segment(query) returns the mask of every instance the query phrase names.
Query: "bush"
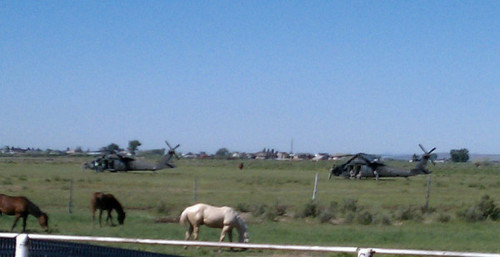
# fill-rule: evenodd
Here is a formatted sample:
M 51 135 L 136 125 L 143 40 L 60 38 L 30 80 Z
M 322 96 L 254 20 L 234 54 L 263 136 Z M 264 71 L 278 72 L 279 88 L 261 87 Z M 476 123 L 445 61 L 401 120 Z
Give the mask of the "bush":
M 451 216 L 447 214 L 441 213 L 440 212 L 437 218 L 438 221 L 442 223 L 447 223 L 451 220 Z
M 484 215 L 478 210 L 477 206 L 471 206 L 469 207 L 464 209 L 457 212 L 457 216 L 468 222 L 474 222 L 481 221 L 485 219 Z
M 316 217 L 318 214 L 318 207 L 316 203 L 314 202 L 310 202 L 306 204 L 306 205 L 302 211 L 300 216 L 301 218 L 310 217 Z
M 318 217 L 320 221 L 320 223 L 327 223 L 334 217 L 330 209 L 329 208 L 325 208 L 319 213 Z
M 370 212 L 366 211 L 364 211 L 356 216 L 356 222 L 363 225 L 367 225 L 371 224 L 373 220 L 373 216 Z
M 353 199 L 349 198 L 343 200 L 342 211 L 343 213 L 354 212 L 354 213 L 358 210 L 358 206 L 357 204 L 358 200 L 357 199 Z
M 420 209 L 410 205 L 411 206 L 405 207 L 400 207 L 396 213 L 394 214 L 394 218 L 399 221 L 406 221 L 411 220 L 419 222 L 423 221 L 423 216 L 420 210 Z
M 345 223 L 348 224 L 352 224 L 354 222 L 355 218 L 355 213 L 351 212 L 350 212 L 346 214 L 345 217 Z
M 391 225 L 392 223 L 392 221 L 390 217 L 386 215 L 378 213 L 379 214 L 374 215 L 372 223 L 375 224 L 387 225 Z
M 246 203 L 239 203 L 237 204 L 235 209 L 239 212 L 250 212 L 250 205 Z
M 279 205 L 278 201 L 274 206 L 267 207 L 267 205 L 264 209 L 263 217 L 271 221 L 276 221 L 276 218 L 280 216 L 284 216 L 286 213 L 286 211 L 287 207 L 283 205 Z
M 254 217 L 258 217 L 261 216 L 265 213 L 267 208 L 268 208 L 267 205 L 263 204 L 254 204 L 251 209 L 252 214 Z
M 457 216 L 468 222 L 474 222 L 486 220 L 488 217 L 496 222 L 500 217 L 500 208 L 497 207 L 493 200 L 487 194 L 481 198 L 479 202 L 475 204 L 457 212 Z
M 283 205 L 280 205 L 277 201 L 274 207 L 274 212 L 275 212 L 277 216 L 284 216 L 286 214 L 287 210 L 287 206 Z
M 321 223 L 327 223 L 333 218 L 335 218 L 335 214 L 334 213 L 338 211 L 338 203 L 334 201 L 332 201 L 328 207 L 324 208 L 322 208 L 319 212 L 318 217 Z
M 159 201 L 156 206 L 156 208 L 155 208 L 157 213 L 164 214 L 168 215 L 170 211 L 170 209 L 164 201 Z

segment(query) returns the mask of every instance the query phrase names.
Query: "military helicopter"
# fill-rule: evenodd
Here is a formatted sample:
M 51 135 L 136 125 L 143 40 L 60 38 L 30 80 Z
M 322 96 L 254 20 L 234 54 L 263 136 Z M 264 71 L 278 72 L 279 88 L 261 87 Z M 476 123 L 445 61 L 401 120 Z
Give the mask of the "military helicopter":
M 436 146 L 429 151 L 427 151 L 420 143 L 419 146 L 424 153 L 421 157 L 415 168 L 410 170 L 398 168 L 390 167 L 379 161 L 379 159 L 374 156 L 363 153 L 359 153 L 354 155 L 348 160 L 342 164 L 337 166 L 334 165 L 330 171 L 329 178 L 330 180 L 332 176 L 341 176 L 347 178 L 355 178 L 359 179 L 362 178 L 375 177 L 377 180 L 381 177 L 405 177 L 429 174 L 432 172 L 426 169 L 426 166 L 429 160 L 435 165 L 434 161 L 431 157 L 431 153 L 436 150 Z
M 166 140 L 165 142 L 169 148 L 169 151 L 155 164 L 141 160 L 138 160 L 133 157 L 123 155 L 115 151 L 109 152 L 98 158 L 88 163 L 84 163 L 82 166 L 83 169 L 92 169 L 98 172 L 108 171 L 113 172 L 142 171 L 154 171 L 167 168 L 175 168 L 176 166 L 170 162 L 172 157 L 179 159 L 179 157 L 175 151 L 180 145 L 180 143 L 173 148 Z

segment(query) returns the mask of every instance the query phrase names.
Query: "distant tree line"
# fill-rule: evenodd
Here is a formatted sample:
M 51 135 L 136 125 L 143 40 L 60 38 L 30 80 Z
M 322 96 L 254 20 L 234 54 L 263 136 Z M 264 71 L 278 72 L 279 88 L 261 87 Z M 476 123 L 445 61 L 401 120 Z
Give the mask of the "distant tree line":
M 462 149 L 453 149 L 450 151 L 451 161 L 454 162 L 467 162 L 469 159 L 469 153 L 468 149 L 464 148 Z

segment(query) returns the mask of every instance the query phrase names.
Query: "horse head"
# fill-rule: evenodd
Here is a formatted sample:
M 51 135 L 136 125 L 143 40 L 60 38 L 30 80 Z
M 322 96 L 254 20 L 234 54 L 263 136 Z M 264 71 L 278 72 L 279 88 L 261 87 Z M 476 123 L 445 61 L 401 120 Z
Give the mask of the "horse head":
M 242 243 L 248 243 L 249 241 L 249 234 L 247 228 L 247 226 L 245 222 L 240 216 L 236 216 L 237 224 L 236 228 L 237 228 L 239 235 L 239 242 Z
M 38 221 L 40 225 L 44 230 L 44 231 L 48 231 L 48 217 L 46 213 L 42 213 L 38 218 Z
M 126 213 L 124 212 L 122 212 L 118 214 L 118 221 L 120 225 L 123 225 L 124 223 L 124 219 L 125 221 Z

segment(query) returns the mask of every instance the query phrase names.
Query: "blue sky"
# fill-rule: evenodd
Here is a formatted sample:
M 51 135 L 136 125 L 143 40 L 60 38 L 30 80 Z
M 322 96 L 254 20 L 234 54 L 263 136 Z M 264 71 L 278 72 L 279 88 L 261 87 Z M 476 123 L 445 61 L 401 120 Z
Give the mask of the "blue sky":
M 180 143 L 182 152 L 215 151 L 223 146 L 233 151 L 255 152 L 265 147 L 288 152 L 293 138 L 295 152 L 318 152 L 419 153 L 419 142 L 430 148 L 436 146 L 439 152 L 448 152 L 452 149 L 467 148 L 472 153 L 500 153 L 500 1 L 10 1 L 0 0 L 0 145 L 62 149 L 78 147 L 96 149 L 114 142 L 125 148 L 133 138 L 142 142 L 142 149 L 163 148 L 165 138 L 173 144 Z

